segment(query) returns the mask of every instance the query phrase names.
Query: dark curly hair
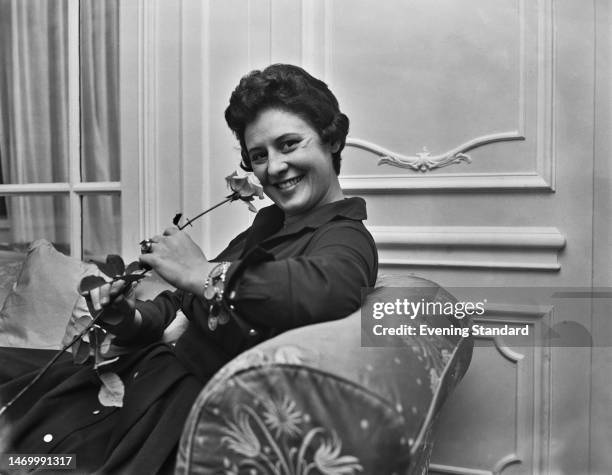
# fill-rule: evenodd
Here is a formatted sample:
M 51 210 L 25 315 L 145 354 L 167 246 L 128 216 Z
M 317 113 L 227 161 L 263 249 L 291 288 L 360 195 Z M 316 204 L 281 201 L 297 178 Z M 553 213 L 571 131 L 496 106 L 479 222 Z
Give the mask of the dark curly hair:
M 334 171 L 339 174 L 340 170 L 341 152 L 344 148 L 349 126 L 349 118 L 340 111 L 337 99 L 324 82 L 312 76 L 300 67 L 287 64 L 274 64 L 261 71 L 256 69 L 243 77 L 231 96 L 229 104 L 225 112 L 225 118 L 228 125 L 240 142 L 242 159 L 241 167 L 245 170 L 252 171 L 250 160 L 245 145 L 244 135 L 247 125 L 254 121 L 259 113 L 265 109 L 276 108 L 298 115 L 316 130 L 323 143 L 330 144 L 339 144 L 339 149 L 332 154 Z

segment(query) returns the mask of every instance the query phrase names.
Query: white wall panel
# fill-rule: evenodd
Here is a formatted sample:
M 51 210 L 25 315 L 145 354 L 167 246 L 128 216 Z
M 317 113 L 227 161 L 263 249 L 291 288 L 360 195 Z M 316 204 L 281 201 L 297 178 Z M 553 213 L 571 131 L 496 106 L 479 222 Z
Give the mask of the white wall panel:
M 377 21 L 364 21 L 370 13 L 371 2 L 334 1 L 326 13 L 331 24 L 329 46 L 327 78 L 335 84 L 353 121 L 349 146 L 359 149 L 347 151 L 343 183 L 347 189 L 359 191 L 414 188 L 524 188 L 550 189 L 554 187 L 552 144 L 552 10 L 550 1 L 527 2 L 517 1 L 425 2 L 388 1 L 376 10 Z M 427 172 L 427 176 L 416 178 L 396 166 Z
M 446 285 L 492 286 L 588 286 L 592 283 L 594 252 L 603 263 L 610 254 L 602 245 L 594 250 L 593 228 L 606 229 L 611 221 L 603 216 L 608 206 L 598 197 L 597 217 L 593 217 L 594 150 L 599 150 L 597 171 L 607 171 L 607 142 L 593 139 L 606 135 L 593 124 L 610 112 L 595 110 L 594 1 L 550 0 L 408 0 L 301 0 L 151 1 L 132 1 L 134 31 L 136 64 L 122 64 L 125 74 L 133 79 L 122 98 L 137 104 L 138 114 L 127 127 L 134 134 L 124 138 L 126 148 L 140 164 L 139 186 L 125 194 L 139 201 L 142 237 L 159 232 L 179 209 L 190 216 L 222 199 L 228 193 L 222 178 L 238 166 L 240 156 L 237 144 L 222 117 L 230 95 L 242 74 L 273 62 L 296 62 L 327 81 L 351 119 L 351 136 L 344 154 L 341 182 L 347 194 L 363 194 L 368 200 L 369 226 L 378 242 L 383 272 L 416 272 Z M 440 473 L 583 473 L 589 462 L 589 428 L 591 349 L 508 348 L 500 343 L 477 350 L 471 370 L 443 416 L 444 434 L 434 460 Z M 208 256 L 213 256 L 252 219 L 239 202 L 202 220 L 189 232 L 203 243 Z M 525 320 L 538 329 L 543 317 L 536 312 L 529 316 L 516 309 L 489 316 L 488 325 Z M 551 324 L 576 317 L 587 330 L 592 326 L 591 314 L 570 315 L 560 312 L 549 314 Z M 609 90 L 599 85 L 599 95 L 609 98 Z M 603 398 L 594 407 L 602 414 Z M 610 384 L 597 379 L 599 389 Z M 610 274 L 598 267 L 598 276 Z

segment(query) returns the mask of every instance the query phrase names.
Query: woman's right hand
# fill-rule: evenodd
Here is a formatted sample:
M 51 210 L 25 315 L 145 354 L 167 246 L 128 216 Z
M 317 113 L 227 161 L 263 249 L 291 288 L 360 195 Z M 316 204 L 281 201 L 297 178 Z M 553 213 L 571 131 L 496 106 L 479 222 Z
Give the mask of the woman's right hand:
M 206 258 L 202 250 L 191 238 L 187 233 L 175 227 L 166 228 L 162 236 L 154 236 L 151 240 L 152 245 L 148 253 L 140 255 L 140 262 L 151 267 L 167 282 L 178 289 L 197 294 L 201 293 L 208 274 L 213 266 Z

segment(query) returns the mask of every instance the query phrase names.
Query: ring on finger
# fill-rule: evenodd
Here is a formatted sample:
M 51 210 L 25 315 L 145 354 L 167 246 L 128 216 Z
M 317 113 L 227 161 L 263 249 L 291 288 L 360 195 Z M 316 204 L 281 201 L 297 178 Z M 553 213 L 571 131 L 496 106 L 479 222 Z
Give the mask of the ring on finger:
M 140 242 L 141 252 L 143 254 L 152 253 L 152 245 L 154 241 L 150 239 L 146 239 Z

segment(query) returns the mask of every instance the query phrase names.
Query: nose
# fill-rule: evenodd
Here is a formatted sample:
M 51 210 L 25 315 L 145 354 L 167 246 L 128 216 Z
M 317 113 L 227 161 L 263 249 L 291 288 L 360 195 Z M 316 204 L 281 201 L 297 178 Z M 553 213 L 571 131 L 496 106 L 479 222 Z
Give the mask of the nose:
M 288 165 L 283 155 L 278 153 L 269 152 L 268 161 L 268 170 L 267 168 L 268 175 L 274 177 L 283 175 L 288 169 Z

